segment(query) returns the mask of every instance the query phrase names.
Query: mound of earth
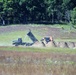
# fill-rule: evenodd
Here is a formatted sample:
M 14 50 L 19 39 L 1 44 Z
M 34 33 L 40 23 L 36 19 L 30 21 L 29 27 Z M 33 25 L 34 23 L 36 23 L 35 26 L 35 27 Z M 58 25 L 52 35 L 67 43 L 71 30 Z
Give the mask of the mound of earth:
M 47 47 L 55 47 L 68 48 L 76 48 L 76 43 L 74 42 L 67 42 L 59 41 L 61 42 L 50 41 L 52 42 L 48 42 L 48 43 L 44 45 Z
M 57 47 L 55 41 L 50 41 L 52 42 L 48 42 L 46 45 L 46 47 Z
M 67 43 L 69 47 L 70 48 L 74 48 L 75 47 L 75 43 L 73 42 L 67 42 Z
M 68 48 L 68 46 L 67 42 L 59 42 L 58 45 L 58 47 L 67 48 Z

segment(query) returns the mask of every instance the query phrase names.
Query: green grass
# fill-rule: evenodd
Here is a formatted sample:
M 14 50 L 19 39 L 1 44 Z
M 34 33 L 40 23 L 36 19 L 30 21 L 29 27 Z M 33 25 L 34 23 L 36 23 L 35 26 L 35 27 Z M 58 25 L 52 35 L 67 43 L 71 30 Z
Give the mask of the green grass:
M 76 42 L 76 39 L 72 38 L 74 39 L 70 38 L 60 38 L 62 39 L 59 38 L 57 39 L 55 39 L 55 41 L 59 41 L 68 42 Z
M 18 38 L 22 38 L 23 42 L 32 42 L 28 36 L 27 35 L 27 31 L 16 31 L 14 32 L 7 33 L 1 34 L 0 35 L 0 43 L 3 44 L 7 44 L 11 45 L 13 40 L 17 40 Z M 32 32 L 37 35 L 35 35 L 38 39 L 38 40 L 42 39 L 40 38 L 42 37 L 38 36 L 37 31 Z
M 8 45 L 12 45 L 12 42 L 13 40 L 17 40 L 18 38 L 22 38 L 23 42 L 33 42 L 28 38 L 28 36 L 25 35 L 27 34 L 28 31 L 26 29 L 25 31 L 14 31 L 14 32 L 7 32 L 7 33 L 0 34 L 0 44 L 4 45 L 4 46 L 8 44 Z M 40 32 L 38 30 L 34 30 L 32 31 L 38 40 L 41 40 L 44 36 L 41 35 L 44 34 L 47 30 L 46 31 L 44 30 L 44 31 L 42 31 L 40 30 Z M 59 24 L 58 25 L 56 24 L 56 25 L 47 25 L 49 27 L 61 28 L 61 27 L 64 27 L 65 29 L 69 29 L 69 26 L 68 25 L 61 25 L 61 24 Z M 58 39 L 55 39 L 56 41 L 76 41 L 76 39 L 67 38 L 65 39 L 65 38 L 60 39 L 59 37 Z M 43 26 L 44 27 L 45 25 L 36 25 L 36 26 Z M 33 26 L 34 27 L 35 25 L 33 24 L 33 25 L 28 25 L 28 26 Z M 0 26 L 0 28 L 3 28 L 4 26 Z M 16 26 L 16 25 L 12 25 L 12 26 Z M 73 30 L 75 32 L 76 30 Z M 6 28 L 7 26 L 5 26 Z M 72 30 L 71 30 L 72 31 Z M 40 34 L 41 33 L 41 34 Z
M 8 33 L 0 34 L 0 42 L 6 44 L 11 44 L 13 40 L 15 40 L 20 37 L 22 38 L 24 33 L 20 31 L 16 32 L 12 32 Z M 21 34 L 21 35 L 20 36 L 20 34 Z
M 55 75 L 73 75 L 71 74 L 75 75 L 76 73 L 76 63 L 75 61 L 71 61 L 70 60 L 72 58 L 70 54 L 76 54 L 76 49 L 64 48 L 48 48 L 46 47 L 42 48 L 26 47 L 22 47 L 18 46 L 20 47 L 8 46 L 0 46 L 0 51 L 11 51 L 26 52 L 31 52 L 35 53 L 34 52 L 46 53 L 50 54 L 49 53 L 53 54 L 53 53 L 57 54 L 57 56 L 58 56 L 58 52 L 59 53 L 64 54 L 62 58 L 61 55 L 58 57 L 56 57 L 54 54 L 55 57 L 51 57 L 49 58 L 51 59 L 47 58 L 47 55 L 46 54 L 38 56 L 35 58 L 32 58 L 35 56 L 31 55 L 32 56 L 28 57 L 29 55 L 25 57 L 21 56 L 20 55 L 18 59 L 15 54 L 16 59 L 13 60 L 15 60 L 14 64 L 12 63 L 7 63 L 8 60 L 7 59 L 7 58 L 9 59 L 14 58 L 14 55 L 10 56 L 10 54 L 8 58 L 6 55 L 1 56 L 6 58 L 3 59 L 4 64 L 3 62 L 2 64 L 1 62 L 0 67 L 1 74 L 8 75 L 6 74 L 12 75 L 10 74 L 17 75 L 28 75 L 26 74 L 31 75 L 29 74 L 35 75 L 33 74 L 42 75 L 52 75 L 50 74 Z M 17 31 L 8 33 L 0 34 L 0 43 L 7 44 L 12 44 L 12 41 L 15 40 L 20 37 L 22 38 L 24 42 L 27 41 L 27 42 L 30 41 L 28 42 L 32 41 L 25 35 L 27 34 L 27 33 L 26 29 L 25 31 Z M 67 39 L 62 38 L 64 39 L 54 39 L 57 41 L 75 41 L 76 39 L 66 38 Z M 36 31 L 33 31 L 33 32 L 39 41 L 42 37 L 44 37 L 38 34 L 41 32 Z M 68 60 L 68 56 L 65 57 L 65 54 L 69 54 L 69 58 Z M 40 61 L 39 65 L 34 64 L 37 63 L 37 61 Z M 38 57 L 42 57 L 44 57 L 44 58 L 43 60 L 43 58 L 42 59 L 40 58 L 38 60 Z M 32 59 L 30 62 L 29 59 Z M 27 62 L 29 63 L 25 63 L 25 61 Z M 5 60 L 7 60 L 6 63 Z M 26 36 L 26 38 L 24 37 Z M 46 60 L 44 60 L 45 59 L 46 58 Z M 75 60 L 75 58 L 73 59 Z M 33 64 L 31 64 L 32 62 Z M 64 59 L 66 60 L 63 60 Z M 2 60 L 1 61 L 2 63 Z M 36 62 L 35 61 L 36 59 Z M 64 61 L 61 61 L 62 60 Z M 46 63 L 48 64 L 45 64 Z
M 18 38 L 22 38 L 23 42 L 32 42 L 28 36 L 26 35 L 27 33 L 27 31 L 16 31 L 14 32 L 7 33 L 1 34 L 0 35 L 0 44 L 5 44 L 3 45 L 7 44 L 11 45 L 13 40 L 17 40 Z M 67 39 L 63 38 L 61 39 L 55 39 L 55 41 L 71 41 L 76 42 L 76 39 L 72 39 L 68 38 L 70 39 L 66 38 Z M 39 40 L 44 36 L 39 36 L 37 32 L 38 31 L 35 31 L 33 32 L 38 40 Z
M 69 32 L 75 32 L 76 30 L 76 29 L 73 28 L 70 30 L 71 25 L 69 24 L 53 24 L 55 25 L 51 25 L 51 27 L 59 28 L 63 28 L 62 27 Z M 76 25 L 73 26 L 76 27 Z
M 0 47 L 0 50 L 11 51 L 19 51 L 32 52 L 45 52 L 43 53 L 47 52 L 50 53 L 48 52 L 59 53 L 63 53 L 76 54 L 76 49 L 63 48 L 46 48 L 48 47 L 44 48 L 40 48 L 30 47 Z

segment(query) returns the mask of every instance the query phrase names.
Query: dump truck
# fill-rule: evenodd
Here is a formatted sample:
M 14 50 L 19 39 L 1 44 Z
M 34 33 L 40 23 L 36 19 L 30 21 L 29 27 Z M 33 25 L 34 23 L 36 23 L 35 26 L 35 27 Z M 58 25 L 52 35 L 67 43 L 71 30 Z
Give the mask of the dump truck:
M 24 42 L 23 43 L 22 38 L 18 38 L 18 40 L 14 40 L 13 43 L 13 45 L 17 46 L 22 45 L 30 46 L 34 44 L 34 43 L 38 41 L 34 35 L 30 30 L 27 34 L 27 35 L 32 41 L 32 43 Z

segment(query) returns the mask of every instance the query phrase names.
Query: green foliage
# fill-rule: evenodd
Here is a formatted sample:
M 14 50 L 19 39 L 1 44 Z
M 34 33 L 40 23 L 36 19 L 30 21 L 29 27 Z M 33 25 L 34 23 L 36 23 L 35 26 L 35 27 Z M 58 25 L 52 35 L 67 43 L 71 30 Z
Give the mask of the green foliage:
M 76 6 L 73 10 L 71 15 L 72 19 L 72 23 L 75 24 L 76 24 Z
M 0 0 L 0 13 L 2 12 L 5 14 L 1 15 L 0 16 L 3 18 L 1 19 L 0 17 L 0 20 L 3 20 L 4 20 L 6 24 L 21 23 L 26 23 L 28 21 L 33 21 L 31 22 L 38 21 L 47 21 L 47 22 L 49 21 L 51 23 L 60 23 L 62 20 L 64 24 L 65 21 L 67 21 L 68 17 L 65 18 L 67 19 L 63 18 L 65 17 L 66 9 L 69 10 L 73 9 L 75 7 L 75 3 L 74 3 L 75 1 L 73 0 L 73 2 L 70 0 Z M 10 17 L 10 21 L 9 19 Z M 1 21 L 2 22 L 4 21 Z
M 62 48 L 40 48 L 28 47 L 0 47 L 0 50 L 4 50 L 15 51 L 20 51 L 33 52 L 47 52 L 60 53 L 72 54 L 76 54 L 76 49 L 72 50 L 74 49 Z

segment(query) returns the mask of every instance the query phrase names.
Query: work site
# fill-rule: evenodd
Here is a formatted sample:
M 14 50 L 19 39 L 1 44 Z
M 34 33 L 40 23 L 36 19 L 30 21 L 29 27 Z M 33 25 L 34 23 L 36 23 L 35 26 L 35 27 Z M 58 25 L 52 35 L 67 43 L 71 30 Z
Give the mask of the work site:
M 75 36 L 76 33 L 75 32 L 74 33 L 69 33 L 69 36 L 66 35 L 66 33 L 68 33 L 69 32 L 60 28 L 52 28 L 52 27 L 48 28 L 47 27 L 43 29 L 47 29 L 48 31 L 51 31 L 47 33 L 47 31 L 44 34 L 46 33 L 46 35 L 43 36 L 39 41 L 37 37 L 35 37 L 35 34 L 33 34 L 33 32 L 31 31 L 31 29 L 28 29 L 28 32 L 25 34 L 25 40 L 26 40 L 26 38 L 29 38 L 31 41 L 30 43 L 29 40 L 27 40 L 27 42 L 23 41 L 22 39 L 24 38 L 18 38 L 17 39 L 12 41 L 12 44 L 13 46 L 22 46 L 25 47 L 28 46 L 28 47 L 58 47 L 59 48 L 60 47 L 60 48 L 76 48 L 76 42 L 75 41 L 64 41 L 64 39 L 66 39 L 69 38 L 69 36 L 71 35 L 71 38 L 74 38 L 73 36 Z M 57 35 L 57 37 L 56 37 L 56 33 L 59 34 L 59 32 L 58 32 L 59 30 L 62 30 L 64 32 L 62 33 L 64 36 L 63 36 L 60 34 L 60 35 Z M 55 39 L 60 37 L 61 41 L 55 41 Z M 56 31 L 57 29 L 58 31 Z M 55 33 L 55 31 L 57 32 Z M 39 37 L 40 35 L 38 35 Z M 38 30 L 38 28 L 37 29 Z M 43 31 L 45 31 L 43 30 Z M 35 27 L 36 28 L 36 27 Z M 48 29 L 49 29 L 49 30 Z M 37 33 L 38 34 L 38 33 Z M 41 33 L 42 34 L 42 33 Z
M 76 75 L 76 0 L 0 0 L 0 75 Z
M 58 42 L 54 41 L 53 37 L 51 36 L 46 36 L 44 37 L 40 40 L 37 39 L 31 31 L 30 30 L 27 34 L 28 38 L 30 38 L 32 42 L 33 43 L 24 42 L 23 43 L 22 38 L 18 38 L 18 40 L 13 41 L 13 45 L 17 46 L 22 45 L 23 46 L 36 47 L 55 47 L 68 48 L 75 48 L 76 46 L 76 42 L 72 42 L 60 41 Z
M 9 38 L 6 38 L 8 40 L 6 41 L 3 40 L 0 44 L 2 46 L 18 46 L 27 47 L 25 46 L 30 47 L 57 47 L 60 48 L 58 47 L 63 48 L 76 48 L 76 42 L 74 41 L 72 40 L 74 40 L 76 36 L 76 32 L 69 32 L 69 30 L 65 28 L 66 29 L 62 29 L 62 27 L 57 28 L 49 26 L 45 27 L 47 26 L 36 26 L 38 27 L 31 26 L 27 25 L 29 26 L 25 26 L 19 25 L 21 26 L 17 25 L 19 26 L 8 26 L 0 28 L 0 34 L 3 36 L 1 37 L 5 39 L 5 37 L 4 38 L 3 34 L 8 37 Z M 21 34 L 19 33 L 21 30 L 22 33 Z M 8 31 L 9 32 L 8 36 L 7 35 Z
M 74 28 L 73 30 L 75 31 L 69 30 L 69 28 L 64 27 L 64 29 L 63 30 L 62 26 L 57 27 L 53 25 L 49 26 L 41 25 L 35 26 L 31 24 L 27 24 L 29 25 L 19 25 L 3 26 L 0 27 L 0 75 L 32 75 L 63 75 L 73 75 L 71 74 L 75 75 L 76 73 L 75 68 L 76 70 L 76 31 Z

